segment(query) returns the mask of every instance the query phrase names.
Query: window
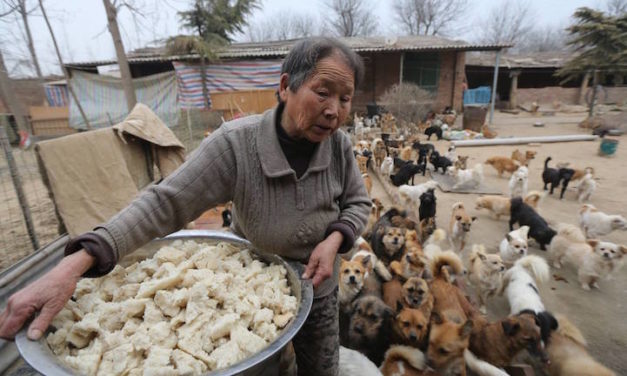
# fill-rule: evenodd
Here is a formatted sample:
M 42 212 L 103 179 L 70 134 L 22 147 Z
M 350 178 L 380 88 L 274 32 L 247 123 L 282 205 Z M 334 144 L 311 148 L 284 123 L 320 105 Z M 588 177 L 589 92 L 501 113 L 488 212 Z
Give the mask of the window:
M 438 88 L 439 70 L 440 65 L 439 54 L 424 53 L 413 53 L 407 52 L 404 57 L 403 66 L 403 82 L 408 82 L 416 84 L 424 89 L 432 92 L 436 92 Z

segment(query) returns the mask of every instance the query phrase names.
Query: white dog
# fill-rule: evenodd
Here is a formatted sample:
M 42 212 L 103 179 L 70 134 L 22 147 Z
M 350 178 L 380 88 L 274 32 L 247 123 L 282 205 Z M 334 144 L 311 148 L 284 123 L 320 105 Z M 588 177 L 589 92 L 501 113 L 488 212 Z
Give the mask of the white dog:
M 340 346 L 339 355 L 338 376 L 350 376 L 354 375 L 367 376 L 382 376 L 382 374 L 374 363 L 361 353 L 355 350 L 349 349 L 343 346 Z
M 476 188 L 482 183 L 483 179 L 483 164 L 477 164 L 471 169 L 462 170 L 453 168 L 456 180 L 456 182 L 452 189 L 467 188 Z
M 509 232 L 501 242 L 499 248 L 500 255 L 503 261 L 507 266 L 511 266 L 519 259 L 527 255 L 528 249 L 528 236 L 529 226 L 521 226 L 519 229 Z
M 404 200 L 406 204 L 410 203 L 416 205 L 420 205 L 420 196 L 424 193 L 430 189 L 434 189 L 439 185 L 435 180 L 431 180 L 424 183 L 417 185 L 413 186 L 409 185 L 401 185 L 398 190 L 400 197 Z
M 597 185 L 591 173 L 587 173 L 582 179 L 577 188 L 578 192 L 578 200 L 580 204 L 585 201 L 589 201 L 590 197 L 595 190 Z
M 455 145 L 451 145 L 448 149 L 447 154 L 446 152 L 445 157 L 451 161 L 453 163 L 457 160 L 456 149 Z
M 549 266 L 545 260 L 541 257 L 533 255 L 528 255 L 516 261 L 513 267 L 508 270 L 504 276 L 501 291 L 506 294 L 510 307 L 510 314 L 513 315 L 517 314 L 524 310 L 530 310 L 536 313 L 545 311 L 536 282 L 541 283 L 548 281 L 550 274 Z
M 601 236 L 606 235 L 615 230 L 620 230 L 627 231 L 627 221 L 622 215 L 609 215 L 600 211 L 590 204 L 584 204 L 580 211 L 580 226 L 587 238 L 597 238 Z
M 394 167 L 394 165 L 393 158 L 388 156 L 389 157 L 385 157 L 380 167 L 381 174 L 388 179 L 391 174 L 392 174 Z
M 524 166 L 521 166 L 513 173 L 509 181 L 510 197 L 524 197 L 527 195 L 528 187 L 528 168 Z

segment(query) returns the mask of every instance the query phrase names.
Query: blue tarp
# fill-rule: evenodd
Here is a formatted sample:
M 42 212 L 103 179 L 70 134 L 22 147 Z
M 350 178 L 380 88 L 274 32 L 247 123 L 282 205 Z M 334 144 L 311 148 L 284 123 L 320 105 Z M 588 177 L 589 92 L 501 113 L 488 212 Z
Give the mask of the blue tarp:
M 491 95 L 491 86 L 482 86 L 474 89 L 470 89 L 465 91 L 463 97 L 463 105 L 472 104 L 486 104 L 490 103 Z

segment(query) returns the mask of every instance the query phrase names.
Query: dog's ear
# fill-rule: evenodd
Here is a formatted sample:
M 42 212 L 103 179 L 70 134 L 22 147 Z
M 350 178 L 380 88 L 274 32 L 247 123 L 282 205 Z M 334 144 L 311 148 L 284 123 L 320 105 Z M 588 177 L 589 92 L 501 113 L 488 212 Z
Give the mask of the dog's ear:
M 363 266 L 367 266 L 369 263 L 371 259 L 371 257 L 372 256 L 368 255 L 364 257 L 363 257 L 361 261 L 361 262 Z
M 600 241 L 597 239 L 591 239 L 587 240 L 587 243 L 593 248 L 594 248 L 598 245 Z
M 470 319 L 468 319 L 459 330 L 459 335 L 463 338 L 469 337 L 471 333 L 474 325 L 472 320 Z
M 474 217 L 471 217 L 472 222 L 476 221 L 478 218 L 476 216 L 472 216 Z
M 506 320 L 501 323 L 504 333 L 508 336 L 514 336 L 520 329 L 520 323 L 516 322 L 512 324 L 509 320 Z
M 455 217 L 457 222 L 458 221 L 459 221 L 463 218 L 459 215 L 458 215 Z
M 484 261 L 488 258 L 487 257 L 484 253 L 480 252 L 477 253 L 477 254 L 479 258 L 483 261 Z
M 432 312 L 431 316 L 431 320 L 437 325 L 440 325 L 444 323 L 445 321 L 445 319 L 437 312 Z
M 377 229 L 376 234 L 379 236 L 383 236 L 385 233 L 385 228 L 382 226 Z
M 623 254 L 627 254 L 627 247 L 623 245 L 620 245 L 620 250 Z
M 507 235 L 506 233 L 506 238 L 507 242 L 511 242 L 513 238 L 512 237 L 509 233 Z

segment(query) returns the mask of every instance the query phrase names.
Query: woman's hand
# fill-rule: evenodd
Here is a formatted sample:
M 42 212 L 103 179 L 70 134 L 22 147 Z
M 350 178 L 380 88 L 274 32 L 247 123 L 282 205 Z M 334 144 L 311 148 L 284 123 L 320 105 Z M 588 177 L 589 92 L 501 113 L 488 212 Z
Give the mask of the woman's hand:
M 26 321 L 36 313 L 40 312 L 30 325 L 27 335 L 30 340 L 39 340 L 56 315 L 71 297 L 82 274 L 94 264 L 94 258 L 83 250 L 66 257 L 56 266 L 46 274 L 31 284 L 11 296 L 8 300 L 6 308 L 0 315 L 0 338 L 12 340 L 17 332 L 21 329 Z
M 310 257 L 304 273 L 301 278 L 308 279 L 312 278 L 313 287 L 315 288 L 327 279 L 332 276 L 334 267 L 335 258 L 343 240 L 343 235 L 339 232 L 334 230 L 326 239 L 319 243 L 313 251 Z

